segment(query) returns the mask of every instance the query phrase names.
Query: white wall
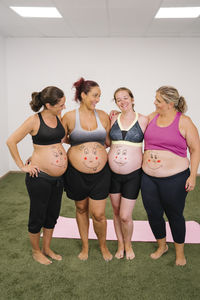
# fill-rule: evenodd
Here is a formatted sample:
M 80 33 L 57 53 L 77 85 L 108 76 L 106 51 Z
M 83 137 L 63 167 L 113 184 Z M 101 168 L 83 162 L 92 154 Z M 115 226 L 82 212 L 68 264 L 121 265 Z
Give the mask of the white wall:
M 126 86 L 130 88 L 135 96 L 136 106 L 136 110 L 146 115 L 155 109 L 153 104 L 155 91 L 159 86 L 167 84 L 175 86 L 186 99 L 189 107 L 188 113 L 191 117 L 195 124 L 199 128 L 199 117 L 200 107 L 199 100 L 200 40 L 199 38 L 120 38 L 80 39 L 29 39 L 11 38 L 7 40 L 7 83 L 8 105 L 9 117 L 8 115 L 9 134 L 17 127 L 32 113 L 29 107 L 30 96 L 32 91 L 38 91 L 48 85 L 55 85 L 63 89 L 67 98 L 67 110 L 73 109 L 76 104 L 72 101 L 73 93 L 71 89 L 73 82 L 82 76 L 88 79 L 94 80 L 98 82 L 102 91 L 102 97 L 98 107 L 108 112 L 115 106 L 112 100 L 114 90 L 121 86 Z M 31 139 L 28 137 L 20 143 L 19 149 L 23 159 L 25 159 L 31 154 L 32 150 Z M 9 168 L 13 170 L 17 169 L 10 156 L 10 161 Z
M 5 48 L 6 44 L 4 38 L 0 36 L 0 109 L 0 160 L 0 177 L 7 173 L 9 170 L 9 157 L 7 149 L 6 144 L 5 144 L 8 133 L 8 117 L 7 106 L 8 104 L 6 100 L 6 80 L 5 57 L 6 59 L 5 52 Z

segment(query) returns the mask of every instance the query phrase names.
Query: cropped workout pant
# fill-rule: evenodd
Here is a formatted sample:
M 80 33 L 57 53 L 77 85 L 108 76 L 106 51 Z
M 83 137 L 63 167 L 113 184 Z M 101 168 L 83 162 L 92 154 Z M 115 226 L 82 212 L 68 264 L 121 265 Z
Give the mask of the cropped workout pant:
M 143 203 L 147 213 L 149 222 L 153 233 L 156 239 L 161 239 L 166 237 L 166 232 L 165 221 L 163 217 L 164 213 L 165 213 L 168 219 L 174 241 L 174 242 L 179 243 L 184 243 L 185 237 L 185 220 L 183 214 L 185 204 L 185 200 L 187 195 L 185 188 L 186 181 L 190 174 L 190 170 L 188 169 L 172 176 L 161 178 L 153 177 L 148 175 L 143 172 L 142 176 L 141 189 Z
M 63 190 L 63 184 L 62 177 L 53 177 L 41 171 L 38 173 L 38 177 L 32 177 L 27 174 L 25 180 L 30 199 L 30 207 L 28 227 L 28 231 L 31 233 L 39 233 L 42 227 L 49 229 L 53 229 L 56 223 L 59 216 L 60 209 Z

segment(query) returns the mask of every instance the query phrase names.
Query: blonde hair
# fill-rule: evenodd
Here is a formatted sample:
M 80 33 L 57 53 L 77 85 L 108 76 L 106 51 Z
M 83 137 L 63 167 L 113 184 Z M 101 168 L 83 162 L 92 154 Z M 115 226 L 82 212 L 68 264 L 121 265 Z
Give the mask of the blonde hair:
M 163 99 L 166 103 L 174 103 L 174 108 L 178 111 L 182 113 L 185 113 L 187 110 L 187 105 L 184 97 L 179 95 L 179 94 L 177 89 L 171 86 L 162 86 L 155 92 L 159 92 Z

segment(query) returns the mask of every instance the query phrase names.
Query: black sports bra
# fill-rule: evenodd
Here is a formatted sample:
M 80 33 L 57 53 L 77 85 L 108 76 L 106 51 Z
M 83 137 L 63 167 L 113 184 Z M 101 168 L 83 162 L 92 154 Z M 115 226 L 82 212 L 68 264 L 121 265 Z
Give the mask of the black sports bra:
M 32 136 L 33 143 L 39 145 L 50 145 L 60 143 L 62 139 L 65 135 L 65 131 L 58 117 L 56 115 L 57 121 L 57 126 L 56 128 L 52 128 L 46 125 L 42 117 L 41 113 L 38 113 L 38 114 L 40 121 L 40 126 L 38 131 L 36 135 Z

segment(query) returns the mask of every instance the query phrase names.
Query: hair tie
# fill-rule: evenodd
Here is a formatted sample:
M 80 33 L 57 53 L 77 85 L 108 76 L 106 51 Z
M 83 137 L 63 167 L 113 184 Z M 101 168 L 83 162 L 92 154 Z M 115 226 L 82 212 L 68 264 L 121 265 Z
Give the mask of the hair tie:
M 38 92 L 38 98 L 42 97 L 41 96 L 41 92 Z

